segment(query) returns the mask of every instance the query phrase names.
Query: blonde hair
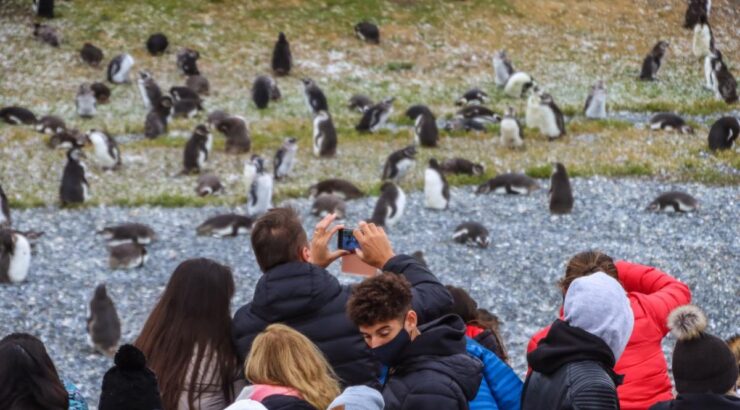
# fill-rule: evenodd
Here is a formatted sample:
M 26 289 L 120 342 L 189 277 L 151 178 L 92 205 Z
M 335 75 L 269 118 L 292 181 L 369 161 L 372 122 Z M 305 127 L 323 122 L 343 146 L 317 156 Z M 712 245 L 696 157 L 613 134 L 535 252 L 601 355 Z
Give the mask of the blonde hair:
M 340 390 L 335 373 L 320 350 L 305 336 L 299 332 L 287 326 L 280 324 L 274 324 L 269 326 L 255 338 L 245 364 L 245 376 L 252 384 L 264 384 L 291 387 L 300 392 L 305 400 L 318 409 L 326 409 L 336 396 L 340 395 Z

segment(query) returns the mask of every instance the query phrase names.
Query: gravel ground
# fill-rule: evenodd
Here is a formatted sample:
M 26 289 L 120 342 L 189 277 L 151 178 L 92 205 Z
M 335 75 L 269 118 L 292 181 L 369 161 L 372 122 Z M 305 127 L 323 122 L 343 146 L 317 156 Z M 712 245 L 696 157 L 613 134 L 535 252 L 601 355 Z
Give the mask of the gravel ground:
M 528 197 L 474 196 L 472 187 L 452 188 L 453 201 L 448 212 L 435 212 L 422 208 L 423 194 L 411 193 L 403 222 L 389 230 L 395 251 L 410 253 L 421 248 L 433 270 L 443 282 L 468 288 L 479 303 L 500 316 L 515 370 L 522 375 L 525 369 L 524 347 L 532 333 L 554 319 L 561 300 L 554 285 L 569 257 L 585 249 L 598 248 L 618 258 L 657 266 L 689 284 L 694 292 L 694 302 L 704 308 L 710 318 L 710 330 L 724 338 L 740 330 L 739 286 L 740 248 L 737 217 L 740 201 L 738 187 L 711 187 L 694 184 L 667 184 L 645 180 L 573 179 L 576 202 L 574 214 L 558 218 L 548 214 L 546 187 Z M 21 331 L 36 334 L 45 342 L 61 374 L 78 384 L 91 405 L 97 403 L 102 376 L 111 363 L 109 359 L 93 353 L 86 344 L 85 321 L 88 302 L 96 283 L 106 282 L 123 323 L 123 342 L 133 341 L 176 264 L 189 257 L 211 257 L 234 268 L 238 289 L 232 305 L 234 310 L 250 299 L 259 274 L 247 237 L 220 240 L 195 236 L 195 227 L 209 216 L 228 210 L 224 208 L 121 208 L 101 207 L 74 211 L 42 208 L 14 212 L 17 228 L 46 231 L 37 248 L 28 281 L 18 286 L 0 286 L 0 335 Z M 143 269 L 128 271 L 110 271 L 107 266 L 107 254 L 102 239 L 92 233 L 106 225 L 127 221 L 137 221 L 153 225 L 161 239 L 150 247 L 150 261 Z M 701 200 L 700 212 L 682 215 L 650 214 L 642 210 L 657 193 L 674 189 L 685 190 Z M 454 226 L 468 220 L 482 221 L 491 231 L 492 246 L 484 250 L 457 245 L 450 238 Z M 368 198 L 348 204 L 348 225 L 371 214 L 375 198 Z M 290 200 L 302 213 L 308 231 L 317 219 L 308 215 L 309 200 Z M 357 279 L 340 275 L 340 281 L 351 283 Z

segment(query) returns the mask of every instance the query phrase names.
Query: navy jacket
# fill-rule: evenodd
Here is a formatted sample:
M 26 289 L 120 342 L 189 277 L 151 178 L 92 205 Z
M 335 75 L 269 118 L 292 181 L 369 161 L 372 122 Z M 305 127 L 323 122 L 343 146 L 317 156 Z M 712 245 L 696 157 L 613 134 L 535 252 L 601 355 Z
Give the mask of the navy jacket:
M 649 410 L 693 410 L 697 409 L 708 410 L 740 410 L 740 398 L 716 394 L 707 393 L 703 394 L 679 394 L 674 400 L 661 402 L 651 406 Z
M 337 279 L 323 268 L 306 263 L 292 262 L 274 268 L 264 273 L 256 285 L 253 301 L 238 309 L 233 320 L 233 336 L 240 362 L 243 363 L 251 347 L 254 338 L 270 324 L 282 323 L 294 328 L 312 340 L 326 356 L 344 386 L 370 383 L 378 378 L 380 366 L 367 346 L 358 329 L 349 319 L 345 311 L 352 288 L 340 285 Z M 412 286 L 412 306 L 418 315 L 420 323 L 428 322 L 448 312 L 453 304 L 451 295 L 431 272 L 411 256 L 397 255 L 383 267 L 383 271 L 403 274 Z

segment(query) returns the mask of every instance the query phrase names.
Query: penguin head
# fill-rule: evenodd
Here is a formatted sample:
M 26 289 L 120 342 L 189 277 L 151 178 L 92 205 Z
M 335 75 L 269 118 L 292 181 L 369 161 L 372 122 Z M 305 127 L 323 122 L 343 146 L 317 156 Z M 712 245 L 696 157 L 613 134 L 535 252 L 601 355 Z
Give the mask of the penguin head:
M 259 174 L 264 172 L 264 159 L 261 157 L 257 155 L 253 155 L 251 159 L 251 162 L 255 168 L 256 172 Z
M 274 79 L 270 78 L 271 83 L 269 91 L 269 95 L 271 100 L 275 101 L 280 99 L 281 97 L 281 93 L 276 81 Z
M 669 48 L 670 43 L 664 40 L 661 40 L 656 44 L 655 49 L 663 53 Z
M 440 167 L 437 159 L 435 158 L 430 158 L 428 164 L 430 169 L 439 170 Z
M 657 199 L 653 201 L 646 207 L 646 211 L 653 212 L 658 211 L 660 208 L 660 204 L 658 200 Z
M 107 298 L 107 294 L 106 285 L 105 283 L 100 283 L 96 288 L 94 294 L 94 299 L 99 300 L 103 300 Z
M 553 174 L 563 174 L 566 172 L 565 168 L 563 164 L 558 162 L 553 162 L 552 164 Z
M 284 33 L 285 32 L 279 32 L 278 42 L 281 43 L 287 43 L 287 39 Z
M 315 85 L 314 80 L 313 80 L 310 78 L 302 78 L 301 80 L 305 88 L 308 88 Z
M 405 157 L 413 159 L 417 153 L 417 150 L 415 145 L 410 145 L 403 149 L 403 153 Z
M 475 194 L 479 195 L 489 193 L 491 189 L 489 184 L 487 182 L 478 186 L 475 192 Z
M 293 137 L 289 137 L 284 140 L 284 146 L 289 148 L 296 147 L 297 147 L 297 139 Z
M 544 93 L 540 94 L 540 103 L 543 104 L 551 104 L 553 101 L 553 97 L 548 93 Z
M 195 128 L 193 132 L 196 135 L 203 137 L 207 137 L 209 133 L 208 128 L 203 124 L 198 124 Z
M 603 90 L 605 91 L 606 89 L 604 80 L 601 80 L 601 79 L 597 81 L 592 88 L 594 89 L 592 90 Z
M 694 128 L 687 124 L 685 124 L 681 126 L 681 132 L 685 134 L 689 134 L 693 135 L 695 133 Z
M 516 114 L 516 110 L 512 106 L 508 106 L 504 114 L 504 117 L 507 118 L 514 118 Z
M 385 105 L 392 105 L 395 100 L 395 97 L 390 97 L 385 99 L 381 102 Z
M 168 113 L 173 109 L 173 102 L 171 97 L 167 96 L 164 96 L 159 99 L 159 103 L 158 104 L 161 110 Z
M 74 148 L 69 149 L 67 153 L 67 156 L 68 160 L 75 162 L 80 162 L 80 160 L 86 158 L 85 154 L 84 153 L 81 149 L 77 147 L 72 147 Z
M 478 235 L 475 239 L 476 244 L 480 247 L 485 249 L 485 248 L 489 247 L 490 241 L 487 235 Z
M 91 88 L 90 84 L 85 82 L 80 85 L 78 91 L 78 95 L 81 95 L 92 94 L 93 92 Z
M 144 81 L 148 79 L 152 78 L 152 74 L 145 70 L 140 70 L 138 73 L 140 80 Z
M 485 171 L 485 165 L 481 163 L 479 164 L 474 164 L 472 169 L 473 173 L 474 176 L 478 176 L 482 175 Z
M 310 198 L 311 197 L 316 197 L 318 193 L 318 189 L 317 185 L 313 185 L 311 186 L 310 186 L 307 192 Z

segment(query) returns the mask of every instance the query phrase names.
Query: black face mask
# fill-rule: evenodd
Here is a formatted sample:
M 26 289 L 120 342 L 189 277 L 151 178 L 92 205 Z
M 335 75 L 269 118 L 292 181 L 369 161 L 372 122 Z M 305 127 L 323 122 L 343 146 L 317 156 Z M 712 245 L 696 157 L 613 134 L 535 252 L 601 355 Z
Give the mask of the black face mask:
M 396 365 L 400 355 L 403 350 L 411 341 L 409 333 L 403 327 L 401 330 L 392 340 L 385 344 L 375 348 L 371 349 L 374 356 L 383 364 L 387 366 L 392 366 Z

